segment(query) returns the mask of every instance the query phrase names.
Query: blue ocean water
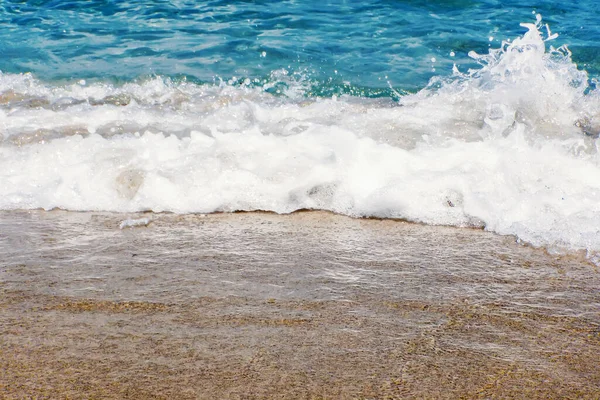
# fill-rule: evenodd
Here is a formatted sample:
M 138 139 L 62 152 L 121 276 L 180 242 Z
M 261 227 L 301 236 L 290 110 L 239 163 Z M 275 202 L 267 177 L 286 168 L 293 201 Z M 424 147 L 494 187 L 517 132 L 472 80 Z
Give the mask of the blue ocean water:
M 149 0 L 30 1 L 2 0 L 0 8 L 0 209 L 50 209 L 195 213 L 261 209 L 285 214 L 302 209 L 321 209 L 356 217 L 398 218 L 421 223 L 479 227 L 557 252 L 581 252 L 600 265 L 600 58 L 600 2 L 589 0 L 575 2 L 495 0 L 393 1 L 219 1 Z
M 155 75 L 192 79 L 198 82 L 211 82 L 216 79 L 268 78 L 272 71 L 284 69 L 291 73 L 301 74 L 316 82 L 314 94 L 321 95 L 329 91 L 348 91 L 348 86 L 359 94 L 390 96 L 389 83 L 399 91 L 422 89 L 433 75 L 450 75 L 453 63 L 465 69 L 474 66 L 468 51 L 482 52 L 524 32 L 518 23 L 535 21 L 534 14 L 540 13 L 553 30 L 561 32 L 560 42 L 569 44 L 575 62 L 594 76 L 600 71 L 600 25 L 598 19 L 600 4 L 595 0 L 569 1 L 454 0 L 430 1 L 417 0 L 360 2 L 336 0 L 314 2 L 282 1 L 119 1 L 115 0 L 69 1 L 27 1 L 5 0 L 0 6 L 0 71 L 14 73 L 30 72 L 43 80 L 74 79 L 113 80 L 119 82 Z

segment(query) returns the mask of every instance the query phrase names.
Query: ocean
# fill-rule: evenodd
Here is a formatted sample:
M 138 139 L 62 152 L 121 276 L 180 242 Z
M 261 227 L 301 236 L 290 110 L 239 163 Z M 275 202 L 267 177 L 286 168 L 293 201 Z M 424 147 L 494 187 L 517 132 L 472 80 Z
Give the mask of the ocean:
M 600 2 L 590 0 L 517 2 L 513 0 L 254 1 L 124 0 L 2 0 L 0 8 L 0 398 L 229 399 L 598 398 L 600 383 L 600 94 Z
M 600 74 L 600 3 L 590 0 L 574 2 L 469 0 L 352 2 L 343 0 L 314 2 L 220 1 L 5 1 L 0 4 L 0 210 L 59 209 L 75 211 L 206 213 L 262 210 L 283 214 L 301 210 L 324 210 L 357 218 L 368 217 L 484 229 L 554 253 L 584 255 L 593 262 L 600 263 L 600 97 L 597 87 Z

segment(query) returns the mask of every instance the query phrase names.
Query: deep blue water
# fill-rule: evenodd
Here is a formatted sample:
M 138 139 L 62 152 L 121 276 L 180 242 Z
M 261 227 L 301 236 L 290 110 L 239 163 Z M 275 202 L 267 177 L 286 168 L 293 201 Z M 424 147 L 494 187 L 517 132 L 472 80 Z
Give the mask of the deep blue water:
M 516 37 L 526 32 L 518 23 L 535 21 L 534 13 L 540 13 L 553 31 L 561 34 L 556 44 L 569 44 L 575 63 L 596 77 L 600 70 L 600 2 L 593 0 L 569 1 L 459 0 L 429 1 L 419 0 L 358 2 L 341 0 L 299 1 L 148 1 L 93 0 L 89 1 L 29 1 L 4 0 L 0 4 L 0 71 L 11 73 L 31 72 L 39 79 L 50 81 L 85 79 L 122 82 L 157 75 L 208 83 L 220 79 L 268 79 L 272 72 L 282 69 L 314 82 L 314 94 L 346 91 L 356 95 L 387 96 L 390 85 L 399 91 L 414 91 L 423 87 L 433 75 L 450 75 L 453 62 L 464 70 L 475 65 L 466 54 L 472 50 L 484 54 L 490 46 L 499 47 L 502 40 Z

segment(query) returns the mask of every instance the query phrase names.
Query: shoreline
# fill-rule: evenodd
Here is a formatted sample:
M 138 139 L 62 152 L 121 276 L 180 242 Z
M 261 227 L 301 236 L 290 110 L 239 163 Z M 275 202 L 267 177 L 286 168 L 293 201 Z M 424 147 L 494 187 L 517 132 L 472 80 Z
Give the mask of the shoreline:
M 113 213 L 50 211 L 10 211 L 0 213 L 0 379 L 0 395 L 9 398 L 336 398 L 596 398 L 600 384 L 597 356 L 600 352 L 600 278 L 597 268 L 576 256 L 553 256 L 541 249 L 516 244 L 514 239 L 478 229 L 423 225 L 400 221 L 352 218 L 319 211 L 305 211 L 284 215 L 260 212 L 204 215 L 152 214 L 150 225 L 118 229 L 122 219 L 148 217 L 148 213 Z
M 155 219 L 174 217 L 195 217 L 204 218 L 208 216 L 233 215 L 266 215 L 286 217 L 301 214 L 322 214 L 362 221 L 381 221 L 412 224 L 428 227 L 479 231 L 511 240 L 521 246 L 542 251 L 549 257 L 558 259 L 575 260 L 579 262 L 586 263 L 595 268 L 599 268 L 587 255 L 586 249 L 570 250 L 559 247 L 558 252 L 553 252 L 546 246 L 537 246 L 520 238 L 514 234 L 502 234 L 486 229 L 486 225 L 468 224 L 462 225 L 432 224 L 403 218 L 368 216 L 356 216 L 343 214 L 328 210 L 301 208 L 288 213 L 279 213 L 274 211 L 258 209 L 254 210 L 246 210 L 203 212 L 191 212 L 181 213 L 170 211 L 156 211 L 150 210 L 127 212 L 121 211 L 71 210 L 60 208 L 45 209 L 41 208 L 33 209 L 18 209 L 0 210 L 0 213 L 52 213 L 64 215 L 74 214 L 91 215 L 99 215 L 119 217 L 121 222 L 128 219 L 142 219 L 151 217 L 148 224 L 153 223 Z M 120 229 L 136 228 L 128 225 Z

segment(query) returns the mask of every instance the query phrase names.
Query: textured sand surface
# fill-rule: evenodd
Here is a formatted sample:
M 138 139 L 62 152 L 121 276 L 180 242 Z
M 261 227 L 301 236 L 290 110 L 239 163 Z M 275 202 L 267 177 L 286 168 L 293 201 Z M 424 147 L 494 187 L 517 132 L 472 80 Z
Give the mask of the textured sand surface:
M 175 399 L 220 398 L 600 398 L 600 277 L 597 268 L 574 256 L 557 257 L 480 230 L 424 226 L 397 221 L 359 220 L 314 211 L 282 216 L 260 213 L 200 215 L 73 213 L 60 211 L 0 212 L 0 398 L 154 398 Z M 149 224 L 119 230 L 120 224 L 127 219 L 149 218 Z

